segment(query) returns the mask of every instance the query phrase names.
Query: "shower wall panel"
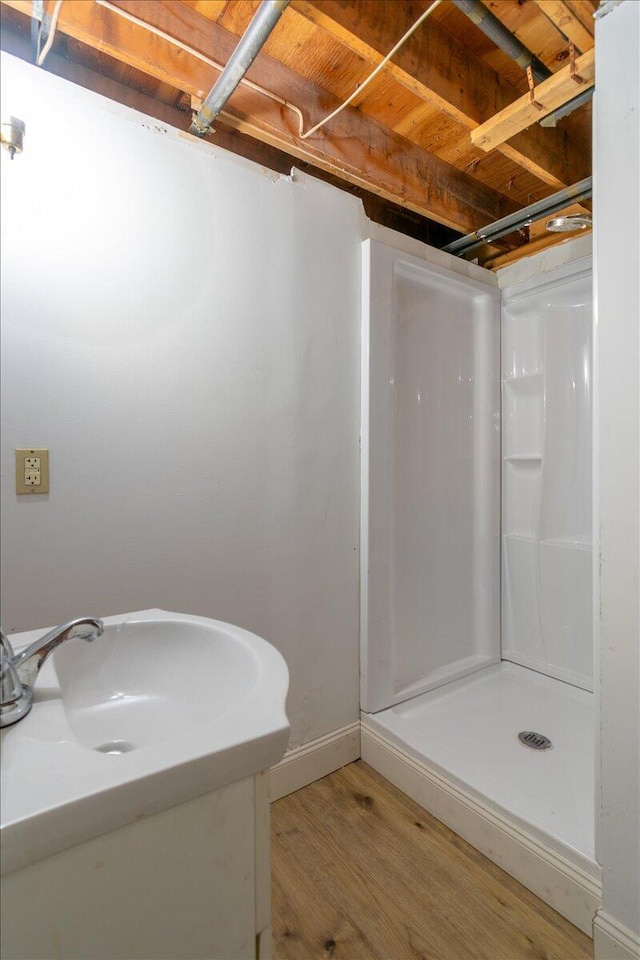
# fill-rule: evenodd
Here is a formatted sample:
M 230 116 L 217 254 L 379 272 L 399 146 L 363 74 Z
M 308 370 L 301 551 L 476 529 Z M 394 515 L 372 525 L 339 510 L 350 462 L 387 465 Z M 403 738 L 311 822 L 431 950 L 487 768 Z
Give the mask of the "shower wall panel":
M 493 275 L 434 251 L 434 262 L 416 259 L 369 240 L 364 246 L 363 402 L 362 635 L 362 702 L 366 711 L 376 711 L 481 668 L 499 659 L 499 511 L 499 296 Z
M 592 381 L 591 336 L 592 326 L 591 261 L 584 260 L 503 291 L 503 544 L 502 657 L 587 689 L 592 689 L 593 661 L 592 622 Z

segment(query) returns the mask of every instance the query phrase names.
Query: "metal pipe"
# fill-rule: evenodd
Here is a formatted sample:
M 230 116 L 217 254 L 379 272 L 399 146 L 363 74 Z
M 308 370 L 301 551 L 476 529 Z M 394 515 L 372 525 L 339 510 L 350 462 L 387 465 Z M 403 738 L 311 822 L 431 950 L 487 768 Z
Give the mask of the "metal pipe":
M 541 82 L 554 74 L 510 31 L 483 4 L 480 0 L 453 0 L 456 6 L 463 12 L 501 49 L 525 71 L 530 66 L 535 80 Z M 568 104 L 548 115 L 540 121 L 540 126 L 555 128 L 557 121 L 588 101 L 593 94 L 593 87 L 589 90 L 577 97 Z
M 574 110 L 588 102 L 593 96 L 595 88 L 593 86 L 583 92 L 539 121 L 540 127 L 555 127 L 557 121 L 573 112 Z
M 518 229 L 574 203 L 590 197 L 592 193 L 592 178 L 589 177 L 544 199 L 534 203 L 513 214 L 491 223 L 485 227 L 454 241 L 443 248 L 445 252 L 460 255 L 469 251 L 482 244 L 499 238 Z
M 32 0 L 31 25 L 31 48 L 33 63 L 36 64 L 40 51 L 41 36 L 43 27 L 44 11 L 44 0 Z
M 455 5 L 478 26 L 481 31 L 487 36 L 525 71 L 530 65 L 535 81 L 540 82 L 548 78 L 553 74 L 518 38 L 505 27 L 497 17 L 488 10 L 480 0 L 454 0 Z
M 193 116 L 189 132 L 198 136 L 203 136 L 209 132 L 216 118 L 220 113 L 257 56 L 288 4 L 290 0 L 263 0 L 218 79 L 202 104 L 197 114 Z

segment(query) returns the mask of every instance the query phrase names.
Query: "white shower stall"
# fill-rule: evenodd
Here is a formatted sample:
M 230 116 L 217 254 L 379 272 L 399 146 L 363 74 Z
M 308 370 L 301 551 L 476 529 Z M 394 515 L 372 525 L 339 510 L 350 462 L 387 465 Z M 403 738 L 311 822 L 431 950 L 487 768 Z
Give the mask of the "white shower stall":
M 435 250 L 417 257 L 373 240 L 363 244 L 361 682 L 363 758 L 589 934 L 601 890 L 595 847 L 592 553 L 592 307 L 590 257 L 583 257 L 501 288 L 495 274 Z

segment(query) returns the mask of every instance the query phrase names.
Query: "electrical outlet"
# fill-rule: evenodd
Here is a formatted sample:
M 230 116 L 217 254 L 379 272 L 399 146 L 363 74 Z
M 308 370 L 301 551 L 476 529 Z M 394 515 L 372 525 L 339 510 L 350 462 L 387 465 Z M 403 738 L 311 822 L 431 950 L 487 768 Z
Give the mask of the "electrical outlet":
M 20 448 L 15 450 L 16 484 L 16 494 L 44 494 L 49 492 L 49 466 L 48 449 Z

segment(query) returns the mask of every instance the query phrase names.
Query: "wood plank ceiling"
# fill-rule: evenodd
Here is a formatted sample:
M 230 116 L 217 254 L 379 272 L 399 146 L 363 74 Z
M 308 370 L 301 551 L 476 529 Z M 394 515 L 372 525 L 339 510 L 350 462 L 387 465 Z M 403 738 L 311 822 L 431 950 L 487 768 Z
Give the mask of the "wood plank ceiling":
M 361 195 L 369 216 L 439 246 L 591 175 L 591 108 L 588 102 L 552 127 L 540 127 L 528 108 L 528 76 L 450 0 L 440 3 L 358 98 L 308 139 L 301 138 L 301 121 L 306 132 L 353 93 L 429 5 L 428 0 L 292 0 L 247 75 L 253 84 L 240 84 L 207 139 L 281 171 L 293 164 Z M 187 130 L 192 109 L 209 91 L 227 61 L 259 5 L 259 0 L 66 0 L 60 5 L 56 35 L 44 68 Z M 593 14 L 598 0 L 483 0 L 485 6 L 555 75 L 543 82 L 556 90 L 556 102 L 564 102 L 581 92 L 569 79 L 570 63 L 585 70 L 593 61 Z M 471 254 L 493 268 L 567 237 L 546 233 L 537 222 Z M 3 49 L 32 60 L 31 0 L 1 0 Z M 44 11 L 50 16 L 57 4 L 47 0 Z

